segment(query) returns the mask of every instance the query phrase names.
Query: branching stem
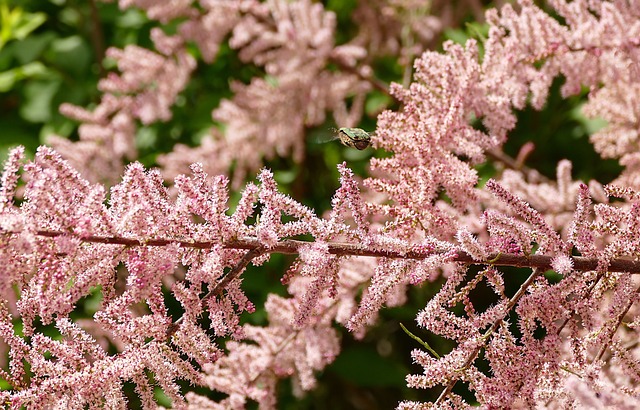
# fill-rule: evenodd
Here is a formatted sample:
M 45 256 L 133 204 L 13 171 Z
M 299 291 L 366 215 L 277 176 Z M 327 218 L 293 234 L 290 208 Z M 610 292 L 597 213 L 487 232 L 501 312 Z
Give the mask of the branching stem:
M 253 259 L 264 253 L 264 248 L 260 247 L 256 247 L 248 251 L 233 268 L 223 275 L 222 279 L 217 283 L 215 287 L 208 292 L 201 300 L 201 304 L 206 305 L 207 301 L 211 298 L 222 294 L 223 291 L 228 284 L 239 276 Z M 183 316 L 170 325 L 167 331 L 167 337 L 170 338 L 178 329 L 180 324 L 183 320 Z
M 636 297 L 631 297 L 622 311 L 620 311 L 614 324 L 609 330 L 608 336 L 605 342 L 601 346 L 598 352 L 595 357 L 594 361 L 600 360 L 606 351 L 615 333 L 622 323 L 624 317 L 628 312 L 636 300 Z M 640 293 L 640 287 L 635 290 L 636 294 Z
M 468 265 L 486 265 L 519 267 L 540 269 L 544 271 L 552 268 L 552 260 L 555 255 L 537 255 L 495 254 L 489 255 L 486 261 L 478 261 L 473 259 L 471 255 L 458 250 L 458 254 L 450 260 Z M 409 259 L 423 259 L 445 251 L 428 251 L 421 249 L 410 250 L 405 252 L 393 250 L 373 249 L 357 244 L 341 242 L 333 242 L 328 244 L 328 252 L 333 255 L 344 256 L 364 256 Z M 131 247 L 142 246 L 166 246 L 172 244 L 177 244 L 186 248 L 209 249 L 220 244 L 216 241 L 198 241 L 174 239 L 137 239 L 112 236 L 81 236 L 77 237 L 84 242 L 118 245 L 123 245 Z M 301 246 L 306 246 L 311 242 L 291 239 L 280 240 L 275 246 L 263 249 L 265 253 L 298 254 Z M 619 258 L 612 260 L 607 270 L 611 272 L 628 272 L 634 274 L 640 273 L 640 262 L 629 259 Z M 223 242 L 222 247 L 229 249 L 241 249 L 250 250 L 264 247 L 257 238 L 244 238 Z M 585 272 L 598 270 L 598 259 L 576 256 L 570 256 L 573 262 L 573 270 Z M 36 231 L 37 235 L 47 237 L 56 237 L 70 234 L 58 231 L 43 231 Z
M 503 320 L 515 306 L 523 295 L 524 295 L 527 289 L 543 271 L 539 269 L 534 269 L 530 276 L 527 279 L 520 287 L 514 296 L 510 299 L 505 308 L 505 315 L 501 318 L 497 319 L 485 333 L 482 337 L 482 342 L 475 347 L 468 356 L 462 368 L 463 369 L 467 369 L 473 362 L 482 348 L 484 347 L 493 333 L 503 321 Z M 435 404 L 437 405 L 442 403 L 451 392 L 458 380 L 452 380 L 449 383 L 441 393 Z

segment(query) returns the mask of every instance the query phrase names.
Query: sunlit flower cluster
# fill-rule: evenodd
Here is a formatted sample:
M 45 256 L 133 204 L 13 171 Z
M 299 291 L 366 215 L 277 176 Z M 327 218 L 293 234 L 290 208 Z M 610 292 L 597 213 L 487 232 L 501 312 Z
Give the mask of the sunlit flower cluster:
M 472 398 L 486 408 L 638 407 L 639 386 L 638 331 L 640 324 L 640 186 L 636 114 L 640 6 L 630 1 L 550 1 L 561 21 L 527 0 L 487 12 L 488 38 L 459 44 L 445 43 L 443 53 L 425 52 L 415 60 L 413 81 L 389 86 L 398 108 L 380 113 L 371 144 L 391 154 L 370 161 L 369 177 L 360 183 L 346 163 L 337 165 L 341 181 L 325 217 L 280 191 L 272 170 L 260 169 L 263 157 L 288 156 L 303 161 L 307 128 L 322 125 L 330 114 L 338 123 L 353 127 L 361 120 L 366 92 L 382 86 L 372 77 L 369 65 L 377 47 L 407 60 L 424 49 L 410 42 L 430 39 L 440 27 L 416 1 L 389 1 L 385 17 L 372 15 L 379 6 L 365 0 L 355 11 L 380 29 L 362 28 L 352 42 L 336 45 L 336 16 L 317 1 L 267 1 L 119 1 L 121 8 L 138 7 L 160 23 L 179 22 L 171 37 L 158 28 L 151 32 L 156 52 L 135 46 L 107 51 L 119 68 L 101 81 L 102 99 L 94 110 L 63 104 L 61 111 L 82 123 L 77 143 L 55 138 L 29 161 L 20 147 L 11 152 L 3 170 L 0 202 L 0 337 L 9 348 L 10 363 L 0 373 L 11 388 L 0 392 L 0 399 L 14 408 L 124 408 L 124 384 L 133 383 L 144 408 L 155 408 L 154 387 L 159 386 L 177 408 L 241 409 L 255 401 L 263 409 L 277 408 L 278 380 L 291 377 L 294 394 L 301 395 L 317 386 L 316 376 L 340 354 L 339 324 L 361 339 L 378 320 L 381 308 L 406 304 L 409 289 L 440 278 L 444 284 L 417 314 L 417 324 L 428 333 L 450 340 L 450 352 L 415 349 L 411 357 L 425 372 L 406 376 L 409 388 L 439 390 L 436 403 L 402 402 L 398 408 L 467 408 Z M 499 157 L 500 150 L 517 123 L 516 109 L 544 107 L 552 81 L 564 76 L 563 98 L 588 90 L 584 113 L 606 119 L 609 124 L 591 137 L 596 149 L 604 158 L 618 158 L 627 169 L 612 185 L 572 180 L 570 161 L 560 161 L 554 181 L 515 166 L 481 182 L 475 166 Z M 136 125 L 168 120 L 177 95 L 185 88 L 197 65 L 187 46 L 194 41 L 206 63 L 214 60 L 222 42 L 227 40 L 242 61 L 260 67 L 264 75 L 230 85 L 233 96 L 213 110 L 213 118 L 225 126 L 194 148 L 179 146 L 159 160 L 163 169 L 147 169 L 134 159 Z M 242 287 L 246 267 L 263 265 L 276 252 L 298 255 L 281 279 L 288 295 L 267 295 L 265 307 L 267 325 L 260 327 L 240 320 L 257 309 Z M 74 321 L 76 308 L 99 296 L 92 318 Z M 180 387 L 182 381 L 223 394 L 219 401 Z M 491 297 L 480 304 L 475 295 L 481 288 Z M 459 381 L 468 389 L 466 397 L 453 390 Z M 178 302 L 182 314 L 178 319 L 168 312 Z M 252 171 L 258 171 L 256 183 L 244 181 Z M 245 186 L 234 201 L 229 189 Z M 398 29 L 406 18 L 408 30 Z

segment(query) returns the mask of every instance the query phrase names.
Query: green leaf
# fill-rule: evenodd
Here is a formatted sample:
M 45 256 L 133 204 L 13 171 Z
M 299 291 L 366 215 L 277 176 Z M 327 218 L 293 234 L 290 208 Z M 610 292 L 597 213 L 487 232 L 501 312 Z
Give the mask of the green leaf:
M 137 130 L 136 135 L 136 147 L 139 149 L 148 149 L 153 147 L 156 145 L 158 137 L 157 130 L 150 127 L 142 127 Z
M 2 72 L 0 72 L 0 92 L 6 92 L 12 89 L 17 82 L 28 78 L 44 78 L 49 76 L 50 72 L 44 65 L 39 62 L 33 62 L 26 65 Z
M 280 170 L 274 171 L 274 177 L 278 183 L 278 184 L 283 185 L 291 184 L 295 180 L 299 173 L 297 169 L 293 168 L 288 170 Z
M 167 395 L 162 388 L 158 387 L 154 387 L 154 398 L 158 404 L 159 405 L 165 406 L 167 407 L 171 407 L 172 403 L 172 401 Z
M 570 118 L 578 122 L 583 126 L 587 133 L 587 134 L 591 135 L 595 133 L 603 128 L 608 125 L 607 121 L 601 118 L 589 118 L 584 115 L 583 110 L 583 105 L 585 104 L 581 104 L 570 111 Z
M 84 76 L 88 70 L 91 59 L 91 49 L 84 39 L 79 36 L 75 35 L 68 37 L 54 40 L 51 44 L 50 51 L 51 51 L 50 58 L 54 61 L 56 65 L 78 76 Z
M 40 131 L 38 141 L 39 141 L 39 145 L 48 144 L 48 140 L 49 136 L 54 135 L 68 138 L 74 131 L 78 125 L 75 122 L 61 115 L 60 115 L 53 118 L 53 121 L 50 121 L 43 125 Z
M 0 2 L 0 49 L 2 49 L 6 43 L 14 39 L 20 40 L 25 38 L 34 30 L 46 21 L 46 15 L 43 13 L 26 13 L 19 7 L 10 9 L 6 1 Z
M 376 90 L 370 93 L 367 97 L 365 105 L 365 111 L 368 116 L 372 117 L 376 116 L 390 105 L 392 101 L 391 97 L 388 95 Z
M 445 29 L 443 34 L 446 39 L 454 41 L 455 43 L 462 44 L 464 45 L 469 38 L 469 36 L 465 30 L 461 29 Z
M 471 37 L 478 39 L 483 45 L 486 41 L 489 33 L 489 27 L 490 27 L 488 23 L 469 22 L 465 23 L 467 31 Z
M 142 10 L 138 10 L 132 9 L 128 9 L 123 13 L 117 16 L 116 25 L 122 28 L 138 29 L 142 28 L 149 20 Z
M 61 81 L 37 81 L 26 84 L 24 88 L 25 100 L 24 104 L 20 108 L 20 113 L 21 117 L 30 122 L 45 122 L 51 119 L 53 111 L 52 101 L 55 94 L 61 85 Z
M 489 26 L 487 23 L 482 24 L 474 22 L 472 23 L 465 23 L 466 29 L 458 28 L 450 28 L 444 30 L 444 37 L 447 39 L 463 45 L 471 38 L 478 39 L 481 44 L 484 44 L 488 36 Z
M 41 25 L 46 21 L 46 15 L 43 13 L 24 13 L 23 17 L 18 26 L 14 28 L 13 35 L 15 39 L 21 40 L 25 38 L 34 30 Z
M 14 57 L 22 64 L 26 64 L 39 58 L 44 50 L 49 46 L 52 40 L 56 38 L 56 34 L 52 32 L 47 32 L 42 34 L 35 34 L 26 38 L 23 40 L 15 42 L 11 44 L 11 51 Z
M 15 83 L 19 80 L 18 76 L 17 69 L 13 69 L 0 73 L 0 92 L 6 92 L 12 89 Z

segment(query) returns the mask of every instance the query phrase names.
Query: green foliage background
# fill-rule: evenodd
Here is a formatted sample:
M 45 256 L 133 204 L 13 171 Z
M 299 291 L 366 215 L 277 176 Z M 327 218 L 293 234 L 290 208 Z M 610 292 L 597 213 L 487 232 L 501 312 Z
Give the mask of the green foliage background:
M 148 20 L 143 12 L 135 10 L 120 11 L 115 3 L 72 0 L 0 0 L 0 159 L 4 160 L 9 149 L 17 144 L 25 145 L 30 156 L 52 133 L 76 140 L 77 124 L 58 113 L 58 106 L 65 101 L 90 108 L 100 100 L 96 82 L 108 71 L 115 69 L 114 62 L 103 59 L 105 48 L 135 44 L 150 48 L 149 32 L 156 23 Z M 383 310 L 381 323 L 360 342 L 343 330 L 343 351 L 334 364 L 321 374 L 319 387 L 301 400 L 293 396 L 288 382 L 282 383 L 280 407 L 284 409 L 372 409 L 393 408 L 401 399 L 430 400 L 436 398 L 438 391 L 421 391 L 406 389 L 404 375 L 422 370 L 411 363 L 410 350 L 421 346 L 399 328 L 401 322 L 442 354 L 454 347 L 446 341 L 424 333 L 415 324 L 414 317 L 440 286 L 440 282 L 410 289 L 409 303 L 402 307 Z M 616 176 L 620 169 L 614 161 L 603 161 L 594 153 L 587 136 L 603 124 L 583 117 L 579 110 L 585 96 L 563 100 L 559 94 L 560 78 L 554 86 L 550 100 L 542 111 L 527 109 L 520 113 L 518 126 L 505 147 L 507 153 L 514 156 L 525 142 L 532 141 L 537 145 L 527 164 L 554 178 L 556 164 L 560 159 L 569 158 L 574 162 L 574 177 L 586 180 L 593 178 L 606 183 Z M 167 123 L 140 128 L 136 139 L 142 163 L 153 167 L 158 154 L 169 152 L 176 143 L 196 145 L 212 126 L 211 112 L 223 98 L 231 97 L 229 82 L 233 79 L 247 82 L 254 76 L 265 75 L 261 68 L 241 63 L 234 50 L 223 46 L 214 64 L 203 63 L 195 46 L 191 51 L 199 62 L 195 75 L 173 108 L 173 119 Z M 373 155 L 387 155 L 371 150 L 360 152 L 335 144 L 318 144 L 314 142 L 332 123 L 309 131 L 305 162 L 297 165 L 289 158 L 278 158 L 265 165 L 272 169 L 283 190 L 321 213 L 329 208 L 331 196 L 338 185 L 336 164 L 346 160 L 357 174 L 366 175 L 367 161 Z M 264 268 L 247 270 L 243 287 L 259 309 L 268 292 L 286 293 L 279 280 L 293 258 L 275 254 Z M 355 32 L 355 25 L 350 16 L 358 1 L 327 0 L 324 5 L 337 13 L 339 27 L 337 40 L 345 43 Z M 478 22 L 462 21 L 455 27 L 447 27 L 442 38 L 464 43 L 470 37 L 481 39 L 487 27 Z M 376 74 L 383 82 L 401 81 L 403 70 L 392 57 L 373 62 Z M 384 95 L 373 92 L 367 102 L 367 116 L 360 125 L 369 131 L 375 128 L 375 113 L 382 104 L 392 104 Z M 100 297 L 97 290 L 95 298 L 88 300 L 75 312 L 76 317 L 91 316 Z M 263 309 L 243 319 L 254 324 L 266 323 L 266 316 Z M 490 177 L 496 170 L 491 166 L 479 166 L 482 179 Z M 514 288 L 523 272 L 513 270 Z M 136 407 L 138 402 L 131 388 L 131 407 Z M 476 299 L 480 304 L 486 295 L 479 289 Z M 162 401 L 162 392 L 158 391 L 158 398 Z M 174 27 L 164 27 L 169 33 Z

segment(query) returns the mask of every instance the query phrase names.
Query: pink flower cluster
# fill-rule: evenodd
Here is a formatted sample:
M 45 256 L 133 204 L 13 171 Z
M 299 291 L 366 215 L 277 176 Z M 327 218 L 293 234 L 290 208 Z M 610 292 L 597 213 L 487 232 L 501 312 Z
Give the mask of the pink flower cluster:
M 387 261 L 377 266 L 330 252 L 327 242 L 340 236 L 347 256 L 350 248 L 361 249 L 360 242 L 404 254 L 413 245 L 401 240 L 391 240 L 385 232 L 366 223 L 367 210 L 350 170 L 341 164 L 342 186 L 334 198 L 334 210 L 329 220 L 316 217 L 313 211 L 279 192 L 271 172 L 262 170 L 259 185 L 248 184 L 233 214 L 228 216 L 228 179 L 208 176 L 199 164 L 192 166 L 192 176 L 181 175 L 175 180 L 176 196 L 169 194 L 158 171 L 146 171 L 138 162 L 129 165 L 121 182 L 111 188 L 108 202 L 104 186 L 89 183 L 53 150 L 41 146 L 34 160 L 23 163 L 21 148 L 14 151 L 6 164 L 2 188 L 2 263 L 4 310 L 1 336 L 11 348 L 11 369 L 3 375 L 17 390 L 1 392 L 4 401 L 18 407 L 46 408 L 59 402 L 74 408 L 103 403 L 114 405 L 123 400 L 122 383 L 133 382 L 146 408 L 154 402 L 148 371 L 176 405 L 187 405 L 176 381 L 181 379 L 229 394 L 227 400 L 215 406 L 236 408 L 251 398 L 267 407 L 275 406 L 275 389 L 278 378 L 293 376 L 301 392 L 315 387 L 314 373 L 333 361 L 339 351 L 338 335 L 331 325 L 334 320 L 360 331 L 384 303 L 402 303 L 402 290 L 417 267 L 433 269 L 452 255 L 434 252 L 425 262 Z M 311 234 L 316 241 L 298 246 L 299 259 L 289 281 L 290 299 L 271 295 L 266 305 L 270 325 L 265 328 L 239 324 L 239 314 L 255 310 L 242 291 L 240 273 L 251 260 L 241 248 L 254 246 L 256 265 L 265 262 L 258 255 L 276 252 L 283 240 L 303 234 Z M 103 297 L 91 323 L 75 324 L 70 317 L 80 302 L 99 291 Z M 176 321 L 168 315 L 163 288 L 180 303 L 185 313 Z M 206 313 L 210 319 L 210 328 L 217 337 L 231 336 L 236 342 L 227 342 L 223 352 L 198 320 Z M 26 183 L 23 202 L 17 206 L 12 200 L 20 169 Z M 121 348 L 117 354 L 110 356 L 98 342 L 103 338 Z M 53 338 L 41 332 L 40 325 L 54 325 L 59 335 Z M 374 276 L 365 299 L 358 305 L 358 292 Z M 12 317 L 20 317 L 24 336 L 15 334 Z M 386 279 L 385 266 L 398 271 L 391 282 Z M 205 398 L 187 395 L 188 403 L 201 403 Z M 19 290 L 20 300 L 12 304 L 14 288 Z M 126 268 L 125 279 L 117 272 Z M 283 214 L 293 220 L 283 223 Z M 108 382 L 108 392 L 99 387 Z M 183 279 L 175 275 L 184 269 Z M 81 379 L 83 388 L 75 388 Z M 253 216 L 256 223 L 246 223 Z
M 280 191 L 270 170 L 260 170 L 257 183 L 247 182 L 232 212 L 228 185 L 239 186 L 248 172 L 258 169 L 263 157 L 291 155 L 302 161 L 306 128 L 323 124 L 329 111 L 340 125 L 356 125 L 361 117 L 366 92 L 379 85 L 368 67 L 376 46 L 408 59 L 424 49 L 403 42 L 430 38 L 437 25 L 425 12 L 409 20 L 408 30 L 397 29 L 408 11 L 421 9 L 414 1 L 389 1 L 386 17 L 376 16 L 373 2 L 362 1 L 356 12 L 382 29 L 362 28 L 351 43 L 335 45 L 336 16 L 311 0 L 167 2 L 120 1 L 121 7 L 137 6 L 162 23 L 180 19 L 176 36 L 167 36 L 158 28 L 152 34 L 157 52 L 134 47 L 108 51 L 121 71 L 102 80 L 103 100 L 93 112 L 66 105 L 61 110 L 82 122 L 79 143 L 54 139 L 55 149 L 40 147 L 33 162 L 24 160 L 22 149 L 13 150 L 5 166 L 0 193 L 0 311 L 0 336 L 9 347 L 10 363 L 1 376 L 13 387 L 0 393 L 0 399 L 15 408 L 126 406 L 122 385 L 132 381 L 145 408 L 154 408 L 153 388 L 159 385 L 177 408 L 241 409 L 254 400 L 264 409 L 275 408 L 278 379 L 291 378 L 297 395 L 316 387 L 315 373 L 331 363 L 341 350 L 335 322 L 361 338 L 377 320 L 380 308 L 405 304 L 407 288 L 441 277 L 445 284 L 417 315 L 417 323 L 428 332 L 450 340 L 455 347 L 441 355 L 417 349 L 411 355 L 425 372 L 407 376 L 407 385 L 419 389 L 440 388 L 436 403 L 401 402 L 399 408 L 467 408 L 469 396 L 486 408 L 634 408 L 639 406 L 640 354 L 637 341 L 640 322 L 640 188 L 636 116 L 640 5 L 630 1 L 551 1 L 561 22 L 528 0 L 487 12 L 488 38 L 459 45 L 447 41 L 443 53 L 425 52 L 416 61 L 412 83 L 389 87 L 400 107 L 380 114 L 372 144 L 392 154 L 371 160 L 370 176 L 360 185 L 346 164 L 338 165 L 340 184 L 325 218 Z M 570 161 L 559 162 L 556 181 L 549 181 L 499 152 L 516 123 L 515 109 L 544 106 L 553 79 L 564 76 L 563 97 L 590 90 L 584 113 L 606 119 L 609 124 L 591 137 L 601 156 L 619 158 L 626 169 L 613 185 L 573 181 Z M 136 120 L 144 124 L 169 119 L 171 104 L 186 84 L 197 62 L 186 50 L 186 41 L 196 42 L 205 61 L 212 61 L 225 36 L 242 60 L 265 70 L 248 84 L 232 84 L 234 95 L 212 113 L 226 127 L 194 149 L 180 146 L 162 158 L 162 172 L 130 162 L 120 181 L 107 189 L 132 151 Z M 289 296 L 267 296 L 268 326 L 241 324 L 240 315 L 256 308 L 242 290 L 242 274 L 249 263 L 258 266 L 276 252 L 299 255 L 282 279 Z M 497 171 L 494 179 L 480 182 L 475 167 L 491 158 L 515 169 Z M 72 321 L 78 306 L 98 294 L 102 297 L 91 320 Z M 219 401 L 180 389 L 179 379 L 226 395 Z M 183 307 L 180 319 L 169 315 L 166 294 Z M 501 265 L 527 268 L 526 278 L 502 270 Z M 493 297 L 481 305 L 474 296 L 482 287 Z M 467 398 L 453 391 L 459 381 L 468 386 Z M 225 175 L 233 160 L 237 165 L 232 180 Z M 15 200 L 19 184 L 24 184 L 23 202 Z M 175 176 L 172 188 L 165 187 L 165 175 Z M 14 320 L 19 319 L 23 334 L 16 333 Z

